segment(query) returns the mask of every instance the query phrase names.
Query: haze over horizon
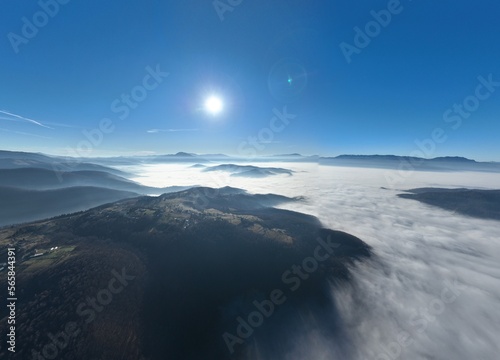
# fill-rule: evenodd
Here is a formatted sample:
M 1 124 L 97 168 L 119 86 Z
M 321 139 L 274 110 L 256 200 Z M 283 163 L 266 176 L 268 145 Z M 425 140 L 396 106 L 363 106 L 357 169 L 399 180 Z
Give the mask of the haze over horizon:
M 264 160 L 275 157 L 280 158 L 311 160 L 315 158 L 319 159 L 330 159 L 348 157 L 357 158 L 355 157 L 371 159 L 369 158 L 394 158 L 403 160 L 408 157 L 412 158 L 428 160 L 439 159 L 447 160 L 451 159 L 458 160 L 490 163 L 500 163 L 500 160 L 483 160 L 460 156 L 453 155 L 449 155 L 425 157 L 425 153 L 414 153 L 410 155 L 402 154 L 346 154 L 342 153 L 338 154 L 313 154 L 289 153 L 263 154 L 256 156 L 245 157 L 240 154 L 213 153 L 197 153 L 185 151 L 180 151 L 173 153 L 155 152 L 151 151 L 145 152 L 124 152 L 104 154 L 80 154 L 73 149 L 68 149 L 67 151 L 59 153 L 52 153 L 37 151 L 33 152 L 24 150 L 12 149 L 0 149 L 0 151 L 17 153 L 18 152 L 29 154 L 36 154 L 45 155 L 51 157 L 68 157 L 76 159 L 102 159 L 119 157 L 128 158 L 145 158 L 159 156 L 181 156 L 179 157 L 191 156 L 209 159 L 217 158 L 218 162 L 225 159 L 229 160 L 251 160 L 255 161 Z M 423 155 L 422 157 L 417 155 Z

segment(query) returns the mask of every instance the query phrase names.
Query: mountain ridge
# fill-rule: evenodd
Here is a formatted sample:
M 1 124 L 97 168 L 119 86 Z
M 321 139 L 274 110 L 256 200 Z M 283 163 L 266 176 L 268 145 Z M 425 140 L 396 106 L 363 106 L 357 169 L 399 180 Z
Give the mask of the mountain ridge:
M 291 211 L 271 208 L 264 201 L 281 202 L 294 200 L 271 194 L 255 196 L 239 189 L 227 187 L 219 189 L 200 187 L 157 197 L 142 196 L 104 205 L 80 213 L 64 215 L 54 219 L 0 229 L 0 256 L 4 256 L 7 247 L 14 246 L 19 260 L 16 266 L 18 288 L 26 289 L 16 304 L 19 315 L 30 313 L 29 317 L 19 316 L 16 323 L 18 342 L 24 345 L 9 358 L 25 360 L 52 343 L 48 333 L 59 336 L 70 320 L 79 331 L 79 336 L 67 337 L 67 346 L 59 349 L 60 357 L 81 360 L 94 358 L 130 360 L 143 359 L 216 359 L 223 360 L 252 358 L 253 344 L 276 359 L 285 358 L 287 350 L 310 318 L 318 330 L 338 340 L 332 346 L 342 353 L 344 337 L 337 309 L 330 296 L 336 285 L 350 281 L 350 267 L 372 256 L 370 247 L 354 236 L 338 231 L 324 229 L 317 218 Z M 275 314 L 263 323 L 248 342 L 237 345 L 232 355 L 222 336 L 225 332 L 235 333 L 239 317 L 246 318 L 255 308 L 254 301 L 264 301 L 275 289 L 281 289 L 287 300 L 275 308 Z M 292 274 L 284 280 L 284 272 L 312 257 L 320 246 L 322 263 L 304 281 Z M 111 279 L 119 277 L 125 285 L 97 312 L 87 301 L 107 289 Z M 0 336 L 6 336 L 6 321 L 0 321 Z M 6 277 L 0 277 L 0 286 L 6 286 Z M 6 347 L 1 347 L 0 356 L 6 356 Z

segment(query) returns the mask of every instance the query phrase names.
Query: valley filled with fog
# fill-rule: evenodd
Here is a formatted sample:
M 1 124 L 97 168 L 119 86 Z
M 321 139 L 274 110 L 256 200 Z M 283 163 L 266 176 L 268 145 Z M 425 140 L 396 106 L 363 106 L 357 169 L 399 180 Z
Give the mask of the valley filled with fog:
M 131 178 L 145 186 L 160 187 L 201 185 L 218 188 L 228 186 L 245 189 L 252 193 L 272 193 L 291 197 L 304 196 L 304 201 L 289 203 L 278 207 L 310 214 L 319 218 L 324 226 L 336 230 L 341 230 L 358 237 L 371 246 L 375 255 L 371 260 L 358 263 L 352 270 L 354 278 L 331 295 L 341 313 L 342 321 L 353 347 L 354 359 L 496 359 L 500 350 L 497 338 L 500 333 L 500 314 L 496 310 L 500 301 L 500 243 L 498 238 L 500 226 L 499 221 L 468 217 L 413 200 L 397 197 L 406 190 L 425 187 L 495 189 L 500 183 L 500 174 L 492 172 L 428 172 L 422 171 L 399 173 L 395 170 L 329 166 L 307 163 L 287 162 L 283 163 L 266 163 L 265 166 L 292 170 L 292 175 L 280 174 L 258 178 L 236 176 L 226 171 L 204 171 L 203 167 L 184 164 L 145 164 L 138 166 L 121 166 L 120 170 L 136 174 Z M 328 359 L 332 351 L 328 338 L 305 333 L 298 337 L 297 348 L 290 351 L 292 359 L 312 358 Z M 402 181 L 394 185 L 386 180 L 396 173 Z

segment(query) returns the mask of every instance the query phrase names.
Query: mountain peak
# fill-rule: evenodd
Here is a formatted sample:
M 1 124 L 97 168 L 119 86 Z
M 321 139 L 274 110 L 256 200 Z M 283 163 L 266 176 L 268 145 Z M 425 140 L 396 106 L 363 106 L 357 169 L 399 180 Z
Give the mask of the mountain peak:
M 463 157 L 457 156 L 446 156 L 442 157 L 437 157 L 430 160 L 437 161 L 444 161 L 461 162 L 477 162 L 474 160 Z

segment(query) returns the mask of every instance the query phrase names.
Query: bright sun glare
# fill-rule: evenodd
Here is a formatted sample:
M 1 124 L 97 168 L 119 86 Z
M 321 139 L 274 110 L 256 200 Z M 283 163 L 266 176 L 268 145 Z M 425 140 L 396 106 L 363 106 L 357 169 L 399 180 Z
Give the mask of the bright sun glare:
M 205 110 L 209 113 L 213 115 L 215 115 L 221 112 L 223 108 L 223 104 L 222 101 L 219 97 L 216 96 L 212 96 L 205 100 Z

